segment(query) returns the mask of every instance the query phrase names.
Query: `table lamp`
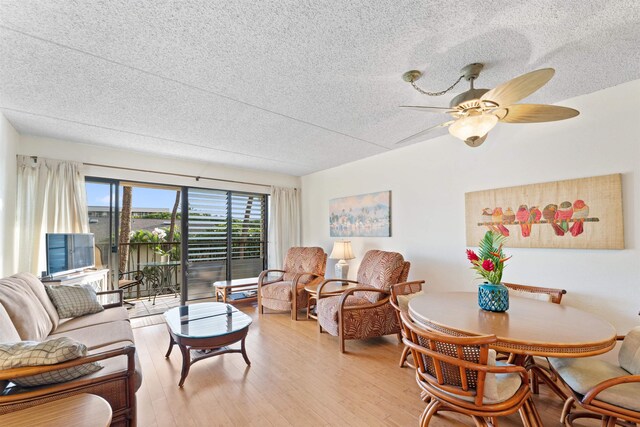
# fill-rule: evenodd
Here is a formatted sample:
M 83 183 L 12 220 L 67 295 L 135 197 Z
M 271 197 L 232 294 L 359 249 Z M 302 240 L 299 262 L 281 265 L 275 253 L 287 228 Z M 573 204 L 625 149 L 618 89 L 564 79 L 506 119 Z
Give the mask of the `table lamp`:
M 347 279 L 348 272 L 349 266 L 346 260 L 354 259 L 355 257 L 353 253 L 350 241 L 335 241 L 330 257 L 332 259 L 337 259 L 339 260 L 335 267 L 335 272 L 336 278 Z

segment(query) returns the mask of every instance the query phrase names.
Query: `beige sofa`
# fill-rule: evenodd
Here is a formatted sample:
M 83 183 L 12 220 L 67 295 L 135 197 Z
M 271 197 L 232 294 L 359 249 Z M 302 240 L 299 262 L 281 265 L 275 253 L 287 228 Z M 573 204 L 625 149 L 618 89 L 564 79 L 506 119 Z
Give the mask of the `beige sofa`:
M 126 309 L 122 308 L 122 291 L 111 291 L 98 293 L 101 302 L 106 309 L 102 312 L 70 319 L 60 319 L 54 306 L 48 297 L 43 284 L 34 275 L 23 273 L 0 280 L 0 342 L 5 343 L 27 340 L 39 341 L 62 336 L 66 336 L 85 344 L 89 351 L 89 356 L 47 367 L 29 367 L 0 370 L 0 415 L 78 393 L 91 393 L 106 398 L 113 410 L 112 426 L 136 426 L 136 406 L 135 393 L 141 383 L 142 377 L 135 351 L 133 334 Z M 10 379 L 82 364 L 92 361 L 97 361 L 105 367 L 95 373 L 63 383 L 31 388 L 20 388 L 11 383 Z

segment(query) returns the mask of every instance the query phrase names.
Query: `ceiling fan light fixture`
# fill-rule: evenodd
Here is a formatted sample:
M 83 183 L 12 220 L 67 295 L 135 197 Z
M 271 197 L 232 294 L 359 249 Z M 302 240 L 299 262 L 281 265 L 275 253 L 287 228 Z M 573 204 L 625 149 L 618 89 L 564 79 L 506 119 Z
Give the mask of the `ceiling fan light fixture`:
M 469 141 L 473 142 L 481 138 L 494 128 L 498 122 L 498 117 L 492 114 L 481 114 L 477 115 L 472 115 L 458 119 L 453 124 L 449 126 L 449 130 L 450 134 L 459 139 L 466 142 Z

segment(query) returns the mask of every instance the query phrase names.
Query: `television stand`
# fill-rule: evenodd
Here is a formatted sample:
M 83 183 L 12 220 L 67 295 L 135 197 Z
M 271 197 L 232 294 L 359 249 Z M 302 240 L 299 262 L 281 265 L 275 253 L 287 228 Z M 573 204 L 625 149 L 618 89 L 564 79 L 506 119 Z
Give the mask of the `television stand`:
M 55 276 L 45 276 L 40 279 L 42 282 L 48 285 L 80 285 L 89 284 L 98 292 L 108 290 L 108 277 L 109 269 L 100 269 L 90 268 L 82 271 Z

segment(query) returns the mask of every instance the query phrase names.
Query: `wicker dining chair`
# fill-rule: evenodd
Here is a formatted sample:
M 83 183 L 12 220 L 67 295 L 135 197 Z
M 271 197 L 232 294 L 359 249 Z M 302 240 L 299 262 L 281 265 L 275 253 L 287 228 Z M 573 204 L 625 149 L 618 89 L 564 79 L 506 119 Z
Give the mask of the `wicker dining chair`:
M 563 289 L 553 288 L 539 287 L 503 282 L 503 283 L 509 290 L 510 296 L 522 297 L 527 298 L 545 301 L 553 303 L 560 304 L 563 296 L 567 291 Z
M 416 296 L 422 294 L 422 285 L 426 282 L 423 280 L 418 281 L 406 282 L 391 286 L 391 295 L 389 301 L 396 311 L 398 322 L 402 325 L 400 317 L 400 312 L 408 312 L 408 304 L 411 299 Z M 411 368 L 415 368 L 414 364 L 413 364 L 408 361 L 408 357 L 411 353 L 408 346 L 404 345 L 403 351 L 399 363 L 399 367 L 403 368 L 405 364 Z M 401 326 L 401 334 L 403 338 L 406 338 L 406 329 Z
M 566 393 L 558 386 L 554 373 L 550 370 L 547 358 L 543 357 L 535 357 L 529 356 L 525 359 L 524 366 L 529 370 L 531 382 L 531 387 L 534 394 L 538 394 L 540 381 L 547 384 L 554 393 L 563 401 L 567 398 Z M 560 304 L 563 296 L 567 291 L 563 289 L 531 286 L 511 283 L 506 283 L 502 282 L 509 290 L 510 296 L 520 297 Z M 507 360 L 511 361 L 511 357 Z
M 264 314 L 264 307 L 274 310 L 283 311 L 291 311 L 292 320 L 298 320 L 298 310 L 307 307 L 308 301 L 308 294 L 304 288 L 308 285 L 321 282 L 324 278 L 327 255 L 321 247 L 291 247 L 285 257 L 283 269 L 271 269 L 263 271 L 258 277 L 258 305 L 260 314 Z M 279 277 L 270 281 L 269 274 L 278 273 Z
M 573 358 L 549 358 L 550 364 L 552 369 L 571 394 L 565 402 L 560 421 L 568 426 L 572 426 L 575 419 L 582 418 L 594 418 L 601 419 L 601 426 L 613 427 L 622 420 L 633 425 L 640 422 L 640 326 L 634 328 L 625 336 L 617 337 L 623 342 L 619 350 L 617 364 L 599 357 Z M 585 412 L 571 412 L 575 403 L 587 411 Z
M 428 403 L 420 419 L 421 427 L 428 426 L 431 419 L 439 410 L 447 410 L 469 415 L 477 426 L 486 426 L 488 418 L 494 426 L 498 417 L 518 412 L 525 426 L 541 426 L 542 422 L 532 400 L 532 393 L 528 383 L 528 373 L 524 367 L 495 362 L 495 352 L 488 347 L 497 341 L 496 335 L 470 336 L 458 336 L 446 335 L 426 329 L 413 322 L 408 313 L 400 312 L 401 321 L 408 332 L 404 342 L 411 349 L 416 366 L 416 381 L 422 391 L 429 396 Z

